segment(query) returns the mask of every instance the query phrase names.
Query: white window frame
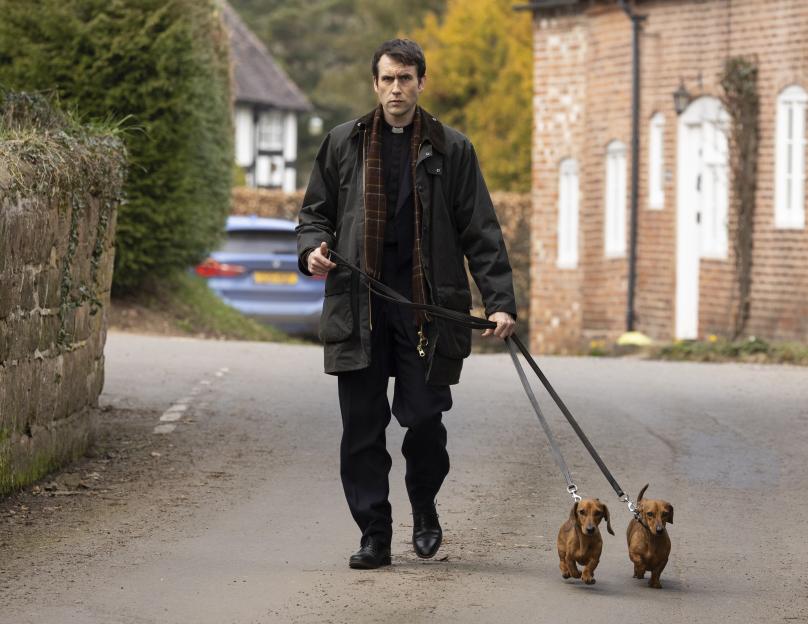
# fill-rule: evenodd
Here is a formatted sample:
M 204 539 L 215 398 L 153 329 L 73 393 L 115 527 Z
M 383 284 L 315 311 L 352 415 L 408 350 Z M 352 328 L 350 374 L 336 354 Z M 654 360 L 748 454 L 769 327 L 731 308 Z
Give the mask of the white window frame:
M 626 145 L 620 141 L 614 140 L 608 144 L 606 151 L 605 168 L 605 209 L 604 232 L 604 249 L 606 257 L 621 257 L 626 255 L 626 196 L 627 192 L 626 167 L 627 154 Z
M 280 111 L 275 110 L 260 112 L 258 127 L 258 148 L 261 150 L 282 152 L 284 145 L 284 128 L 283 119 Z
M 649 209 L 658 210 L 663 209 L 665 201 L 664 186 L 665 181 L 664 162 L 664 136 L 665 118 L 663 113 L 658 112 L 651 117 L 649 131 L 649 158 L 648 185 Z
M 579 172 L 577 160 L 568 157 L 559 164 L 559 172 L 558 213 L 557 242 L 557 267 L 561 269 L 576 269 L 578 264 L 579 197 Z
M 778 94 L 777 105 L 775 160 L 775 227 L 781 229 L 805 229 L 805 184 L 806 110 L 808 103 L 808 92 L 800 85 L 791 85 Z

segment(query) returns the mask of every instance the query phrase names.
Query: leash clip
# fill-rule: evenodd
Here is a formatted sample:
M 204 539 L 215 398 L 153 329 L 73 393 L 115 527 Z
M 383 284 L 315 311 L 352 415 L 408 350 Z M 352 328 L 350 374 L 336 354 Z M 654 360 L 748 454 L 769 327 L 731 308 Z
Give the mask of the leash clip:
M 640 515 L 639 510 L 633 501 L 625 494 L 619 501 L 626 503 L 629 511 L 634 515 L 635 519 L 639 519 Z
M 426 336 L 423 331 L 423 325 L 418 331 L 419 340 L 416 348 L 419 356 L 423 358 L 426 354 L 424 349 L 428 344 L 428 340 Z
M 574 502 L 579 502 L 583 499 L 582 498 L 578 493 L 577 495 L 577 486 L 574 484 L 570 484 L 567 488 L 568 493 L 573 497 Z

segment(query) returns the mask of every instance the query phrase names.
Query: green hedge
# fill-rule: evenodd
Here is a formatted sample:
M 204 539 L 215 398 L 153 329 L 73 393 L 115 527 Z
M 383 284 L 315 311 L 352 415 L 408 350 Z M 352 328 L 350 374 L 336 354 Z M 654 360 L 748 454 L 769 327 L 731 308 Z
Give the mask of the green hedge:
M 53 91 L 60 102 L 87 122 L 111 120 L 128 128 L 123 132 L 130 163 L 125 202 L 120 209 L 117 227 L 114 289 L 118 292 L 135 290 L 147 276 L 183 268 L 201 259 L 218 241 L 228 209 L 233 160 L 229 84 L 228 44 L 214 0 L 38 0 L 35 11 L 30 0 L 0 0 L 0 83 L 8 89 Z

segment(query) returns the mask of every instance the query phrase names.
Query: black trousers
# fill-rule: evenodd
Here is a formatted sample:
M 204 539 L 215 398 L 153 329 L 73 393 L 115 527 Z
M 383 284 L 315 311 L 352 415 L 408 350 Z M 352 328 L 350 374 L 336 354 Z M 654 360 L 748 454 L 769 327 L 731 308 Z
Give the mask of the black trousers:
M 391 409 L 387 395 L 389 377 L 395 377 L 392 411 L 400 425 L 407 428 L 402 447 L 406 463 L 405 482 L 413 512 L 430 510 L 449 469 L 449 458 L 446 449 L 447 436 L 441 414 L 452 407 L 450 386 L 429 386 L 425 380 L 425 363 L 416 350 L 417 330 L 411 311 L 373 296 L 372 300 L 371 365 L 366 369 L 338 374 L 338 387 L 343 426 L 340 456 L 342 483 L 350 510 L 362 533 L 362 541 L 371 536 L 387 544 L 392 540 L 392 523 L 388 476 L 391 466 L 391 458 L 386 448 L 385 430 L 391 419 Z M 410 298 L 411 265 L 398 268 L 396 247 L 385 246 L 382 281 Z

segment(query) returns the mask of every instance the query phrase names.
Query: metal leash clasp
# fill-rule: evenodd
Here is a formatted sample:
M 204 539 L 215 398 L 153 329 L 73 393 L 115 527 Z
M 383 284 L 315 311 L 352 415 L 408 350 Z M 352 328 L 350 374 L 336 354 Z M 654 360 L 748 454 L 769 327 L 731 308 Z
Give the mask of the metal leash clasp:
M 570 484 L 567 488 L 568 493 L 573 497 L 574 502 L 579 502 L 583 499 L 582 498 L 578 493 L 577 495 L 577 486 L 574 484 Z
M 424 347 L 428 346 L 428 340 L 423 330 L 423 326 L 421 325 L 417 333 L 418 333 L 419 340 L 416 348 L 419 355 L 422 359 L 426 355 Z
M 619 501 L 626 503 L 629 511 L 633 514 L 635 518 L 639 518 L 640 515 L 639 510 L 633 501 L 625 494 Z

